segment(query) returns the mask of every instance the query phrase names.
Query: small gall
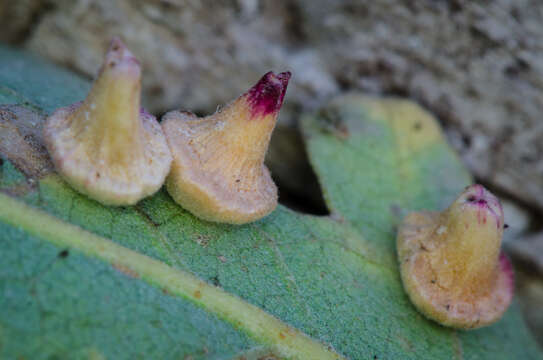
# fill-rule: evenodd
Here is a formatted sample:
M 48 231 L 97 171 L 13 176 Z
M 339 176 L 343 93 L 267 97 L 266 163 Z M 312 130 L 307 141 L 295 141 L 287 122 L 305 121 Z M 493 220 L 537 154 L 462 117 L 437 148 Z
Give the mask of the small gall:
M 169 171 L 172 157 L 162 130 L 155 118 L 140 108 L 141 76 L 141 65 L 119 39 L 115 38 L 111 44 L 99 73 L 86 99 L 82 102 L 56 110 L 47 120 L 44 130 L 44 137 L 47 149 L 59 174 L 73 187 L 80 192 L 106 205 L 130 205 L 155 192 L 161 187 Z
M 263 162 L 291 74 L 287 72 L 276 74 L 269 72 L 262 77 L 258 83 L 247 92 L 212 115 L 200 119 L 191 113 L 180 111 L 173 111 L 164 115 L 162 125 L 173 156 L 172 169 L 166 181 L 167 190 L 176 202 L 195 215 L 205 220 L 224 223 L 243 224 L 257 220 L 269 214 L 277 206 L 277 189 L 271 178 L 270 174 Z
M 477 328 L 488 325 L 498 320 L 510 305 L 514 292 L 512 268 L 508 260 L 500 250 L 504 224 L 503 211 L 499 200 L 481 185 L 469 186 L 444 212 L 416 212 L 408 214 L 399 228 L 397 238 L 397 248 L 403 285 L 412 302 L 421 313 L 443 325 L 463 329 Z

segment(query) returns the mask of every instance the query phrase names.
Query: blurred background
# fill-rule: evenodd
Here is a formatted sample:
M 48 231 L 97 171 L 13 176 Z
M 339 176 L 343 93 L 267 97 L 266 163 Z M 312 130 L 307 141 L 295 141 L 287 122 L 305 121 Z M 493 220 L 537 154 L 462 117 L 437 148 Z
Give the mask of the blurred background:
M 315 214 L 325 214 L 326 210 L 314 175 L 309 167 L 297 127 L 297 120 L 302 112 L 316 110 L 336 94 L 357 90 L 370 94 L 408 98 L 418 103 L 436 116 L 451 143 L 478 181 L 500 196 L 504 203 L 507 225 L 505 247 L 515 262 L 519 298 L 527 321 L 539 342 L 543 346 L 543 4 L 541 0 L 497 0 L 493 1 L 427 0 L 332 1 L 320 0 L 193 0 L 0 0 L 0 42 L 24 48 L 90 79 L 97 71 L 111 36 L 120 36 L 144 66 L 143 103 L 148 110 L 158 115 L 172 109 L 189 109 L 199 114 L 208 114 L 245 91 L 267 71 L 292 71 L 293 75 L 267 161 L 279 186 L 282 202 L 298 210 Z

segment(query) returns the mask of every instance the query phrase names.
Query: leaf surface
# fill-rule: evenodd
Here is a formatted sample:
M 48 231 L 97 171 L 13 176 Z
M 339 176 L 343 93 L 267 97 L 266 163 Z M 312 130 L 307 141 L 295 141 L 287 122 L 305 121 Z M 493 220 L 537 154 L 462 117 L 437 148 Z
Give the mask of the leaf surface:
M 415 105 L 401 100 L 381 100 L 352 95 L 337 100 L 319 114 L 304 117 L 303 129 L 311 161 L 317 173 L 332 216 L 318 217 L 297 213 L 281 206 L 264 220 L 240 227 L 202 222 L 175 204 L 164 190 L 132 207 L 105 207 L 75 192 L 53 172 L 36 179 L 5 151 L 0 178 L 0 251 L 4 258 L 0 265 L 0 358 L 51 358 L 132 359 L 136 358 L 187 359 L 257 359 L 272 355 L 278 358 L 307 359 L 536 359 L 542 358 L 523 323 L 517 305 L 513 306 L 499 322 L 485 329 L 463 332 L 447 329 L 425 319 L 413 308 L 402 289 L 394 254 L 395 227 L 403 214 L 414 209 L 442 209 L 471 179 L 443 139 L 435 120 Z M 0 47 L 0 104 L 18 103 L 43 115 L 84 97 L 89 83 L 21 52 Z M 13 121 L 25 122 L 23 115 Z

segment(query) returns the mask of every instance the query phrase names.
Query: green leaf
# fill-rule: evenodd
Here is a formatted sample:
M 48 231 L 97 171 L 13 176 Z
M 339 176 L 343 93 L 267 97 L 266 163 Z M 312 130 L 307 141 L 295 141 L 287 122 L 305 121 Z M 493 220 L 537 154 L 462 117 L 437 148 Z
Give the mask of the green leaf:
M 484 329 L 466 332 L 450 330 L 425 319 L 411 305 L 402 288 L 394 255 L 395 226 L 403 214 L 411 209 L 441 209 L 471 180 L 447 145 L 434 119 L 416 106 L 405 101 L 372 99 L 354 95 L 338 99 L 317 116 L 306 115 L 302 124 L 311 161 L 319 177 L 331 215 L 322 218 L 297 213 L 281 206 L 265 219 L 242 227 L 202 222 L 175 204 L 164 190 L 132 207 L 105 207 L 75 192 L 52 172 L 36 181 L 9 151 L 1 153 L 5 159 L 0 170 L 0 304 L 0 358 L 65 359 L 139 359 L 256 359 L 268 357 L 301 359 L 542 359 L 523 322 L 515 304 L 498 323 Z M 0 48 L 0 103 L 17 103 L 47 115 L 55 108 L 83 99 L 89 83 L 19 51 Z M 13 106 L 0 111 L 17 111 Z
M 306 116 L 303 120 L 303 127 L 311 162 L 319 178 L 327 205 L 336 217 L 340 217 L 352 224 L 380 251 L 393 257 L 396 226 L 407 212 L 415 210 L 440 210 L 446 208 L 472 180 L 446 142 L 436 121 L 416 104 L 405 100 L 369 98 L 354 94 L 344 96 L 334 100 L 316 116 Z

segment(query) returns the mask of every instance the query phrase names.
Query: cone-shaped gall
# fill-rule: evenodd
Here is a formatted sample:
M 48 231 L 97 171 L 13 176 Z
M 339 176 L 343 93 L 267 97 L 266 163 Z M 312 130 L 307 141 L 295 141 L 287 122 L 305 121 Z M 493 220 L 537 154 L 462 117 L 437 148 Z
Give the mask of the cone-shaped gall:
M 83 102 L 59 109 L 48 118 L 44 130 L 46 146 L 58 172 L 70 185 L 80 192 L 106 205 L 129 205 L 157 191 L 162 185 L 169 170 L 171 162 L 171 155 L 161 127 L 153 116 L 140 109 L 141 65 L 120 40 L 115 38 L 111 44 L 98 75 L 87 97 Z
M 503 210 L 498 199 L 481 185 L 469 186 L 444 212 L 417 212 L 409 214 L 404 220 L 399 229 L 397 239 L 397 248 L 403 285 L 412 302 L 426 316 L 444 325 L 464 329 L 476 328 L 488 325 L 498 320 L 509 306 L 513 295 L 513 275 L 511 265 L 500 249 L 504 226 Z
M 257 220 L 265 216 L 275 209 L 277 202 L 277 189 L 264 163 L 264 159 L 291 74 L 287 72 L 276 74 L 269 72 L 262 77 L 258 83 L 247 92 L 214 114 L 200 119 L 191 113 L 180 111 L 169 112 L 163 118 L 162 125 L 173 156 L 172 169 L 166 181 L 168 191 L 176 202 L 195 215 L 208 221 L 241 224 Z

